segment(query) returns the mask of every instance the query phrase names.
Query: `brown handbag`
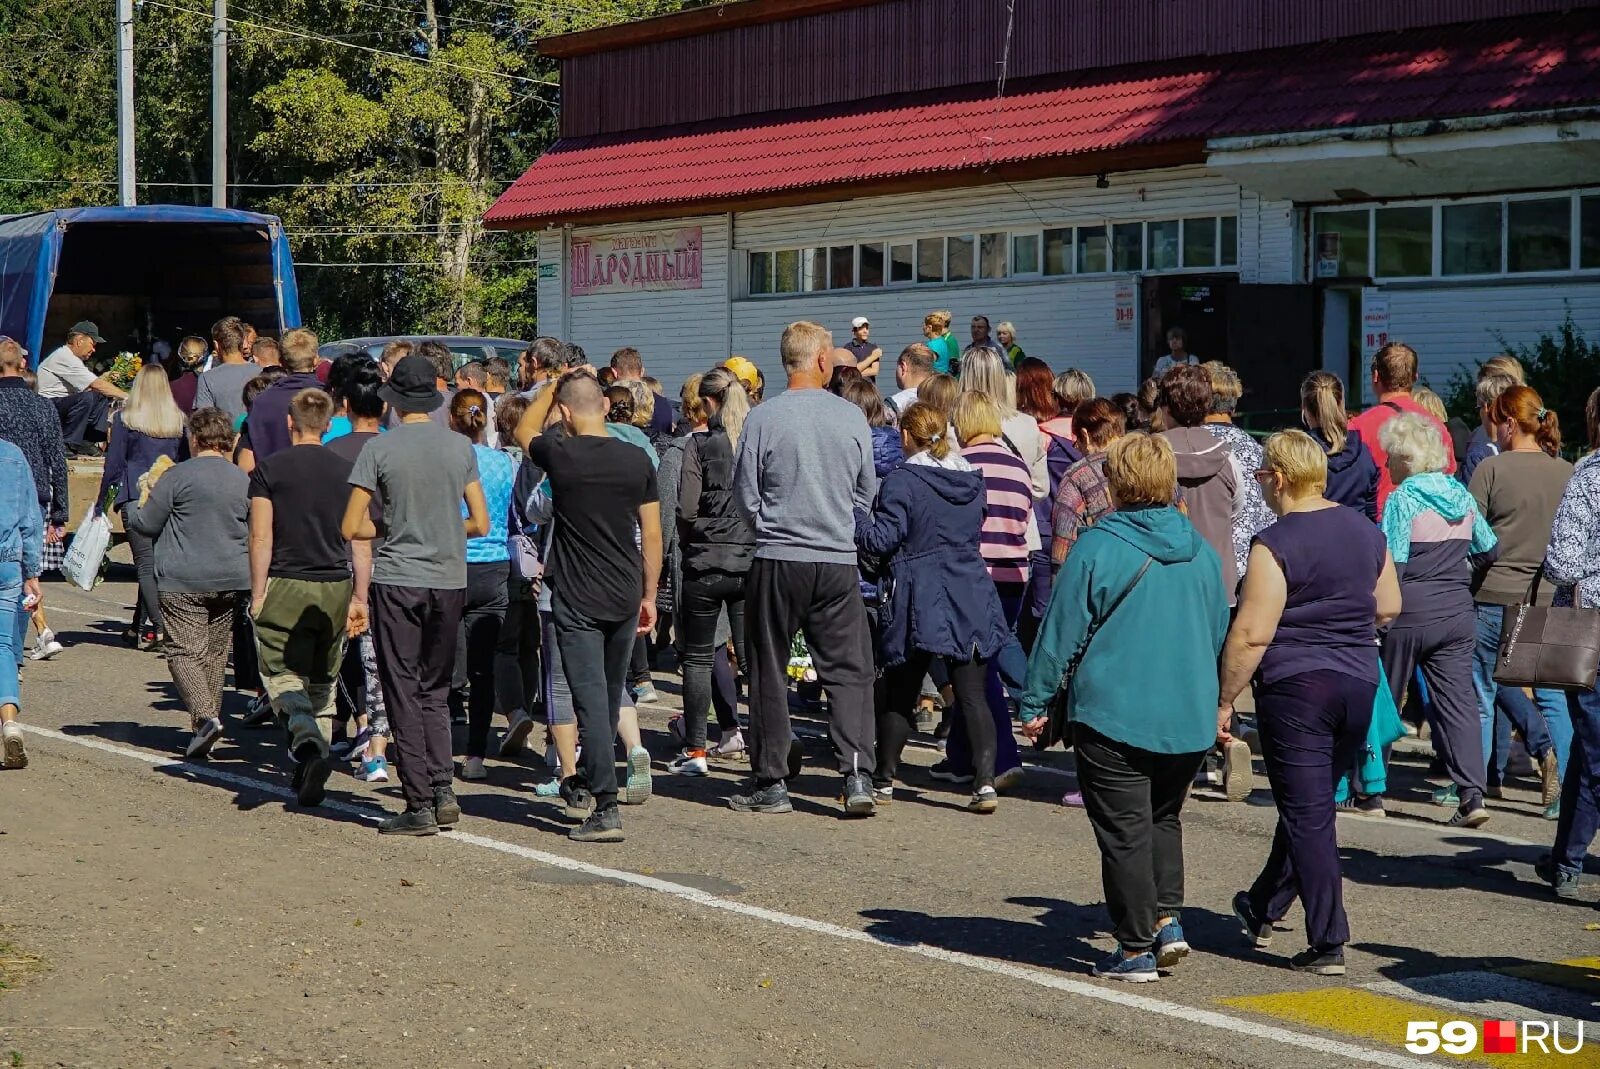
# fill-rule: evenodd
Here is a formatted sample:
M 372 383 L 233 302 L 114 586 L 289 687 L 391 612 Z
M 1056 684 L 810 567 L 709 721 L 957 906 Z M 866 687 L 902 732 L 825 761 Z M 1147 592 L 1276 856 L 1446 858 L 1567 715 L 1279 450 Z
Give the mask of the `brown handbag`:
M 1593 690 L 1600 665 L 1600 611 L 1569 607 L 1541 607 L 1536 604 L 1538 587 L 1543 576 L 1543 565 L 1536 571 L 1524 602 L 1504 609 L 1499 651 L 1493 676 L 1496 682 L 1504 685 L 1569 690 Z

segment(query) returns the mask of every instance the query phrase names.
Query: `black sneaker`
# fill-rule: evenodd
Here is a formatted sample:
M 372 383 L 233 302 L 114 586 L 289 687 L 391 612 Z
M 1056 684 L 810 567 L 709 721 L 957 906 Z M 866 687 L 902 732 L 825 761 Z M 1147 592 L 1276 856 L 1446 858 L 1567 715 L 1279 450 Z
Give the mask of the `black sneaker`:
M 752 788 L 749 793 L 730 796 L 728 802 L 730 808 L 742 812 L 778 814 L 792 812 L 792 806 L 785 782 L 778 781 L 764 786 L 758 785 Z
M 870 779 L 866 773 L 854 772 L 845 776 L 841 798 L 846 816 L 861 817 L 874 815 L 875 810 Z
M 560 794 L 564 803 L 563 818 L 570 822 L 577 823 L 585 821 L 590 814 L 594 804 L 592 795 L 575 774 L 560 783 Z
M 1234 897 L 1232 903 L 1234 915 L 1239 921 L 1246 937 L 1253 946 L 1260 948 L 1269 946 L 1273 937 L 1273 928 L 1270 922 L 1263 921 L 1254 914 L 1248 892 L 1240 891 Z
M 1481 802 L 1460 803 L 1456 811 L 1446 823 L 1448 827 L 1476 828 L 1481 826 L 1489 820 L 1490 814 Z
M 1552 856 L 1547 853 L 1540 857 L 1534 866 L 1535 874 L 1551 888 L 1556 897 L 1562 899 L 1575 899 L 1579 897 L 1581 874 L 1565 871 L 1556 866 Z
M 460 821 L 462 813 L 459 803 L 450 785 L 441 785 L 433 787 L 433 813 L 437 824 L 441 827 L 453 825 Z
M 579 842 L 622 842 L 625 838 L 621 824 L 619 807 L 615 804 L 601 808 L 597 808 L 587 816 L 580 825 L 569 832 L 569 839 Z
M 788 781 L 792 781 L 801 774 L 804 755 L 803 744 L 797 736 L 792 738 L 788 758 L 787 768 L 788 772 Z
M 1344 951 L 1342 946 L 1326 951 L 1320 951 L 1314 948 L 1309 948 L 1293 956 L 1290 960 L 1290 969 L 1325 976 L 1343 976 L 1346 972 Z
M 311 807 L 320 806 L 325 798 L 325 787 L 332 771 L 332 763 L 328 755 L 322 753 L 313 741 L 302 745 L 296 754 L 297 764 L 294 780 L 294 785 L 298 803 L 302 806 Z
M 439 830 L 433 809 L 430 807 L 413 810 L 409 809 L 381 821 L 378 826 L 378 834 L 391 835 L 428 836 L 437 834 Z

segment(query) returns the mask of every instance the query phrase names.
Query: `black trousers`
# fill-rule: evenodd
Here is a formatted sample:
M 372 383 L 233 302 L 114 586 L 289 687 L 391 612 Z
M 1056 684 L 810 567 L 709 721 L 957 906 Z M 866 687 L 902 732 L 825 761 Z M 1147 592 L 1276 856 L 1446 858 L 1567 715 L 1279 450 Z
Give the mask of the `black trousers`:
M 468 582 L 456 652 L 451 691 L 452 712 L 465 704 L 468 715 L 467 757 L 485 757 L 496 703 L 496 660 L 507 609 L 507 584 L 509 561 L 501 562 L 468 563 Z
M 1146 952 L 1152 948 L 1159 917 L 1178 916 L 1184 901 L 1184 868 L 1181 809 L 1206 752 L 1173 755 L 1146 751 L 1109 738 L 1080 723 L 1073 724 L 1073 736 L 1079 785 L 1100 852 L 1103 888 L 1116 939 L 1125 951 Z
M 532 583 L 508 570 L 506 593 L 507 606 L 501 628 L 495 662 L 495 692 L 497 708 L 509 719 L 518 709 L 528 713 L 537 721 L 545 720 L 543 692 L 540 637 L 542 629 Z
M 87 389 L 77 393 L 52 399 L 61 421 L 64 442 L 69 445 L 106 440 L 110 413 L 110 398 Z
M 1395 702 L 1400 703 L 1416 669 L 1420 668 L 1433 709 L 1433 745 L 1458 789 L 1462 804 L 1481 802 L 1486 788 L 1487 757 L 1483 752 L 1478 694 L 1473 684 L 1473 657 L 1476 640 L 1475 617 L 1468 615 L 1419 627 L 1392 627 L 1383 635 L 1381 659 Z
M 254 633 L 249 615 L 251 596 L 249 590 L 237 593 L 232 623 L 232 639 L 234 679 L 234 690 L 244 693 L 255 694 L 263 689 L 259 671 Z
M 1308 947 L 1327 951 L 1347 943 L 1350 931 L 1342 900 L 1342 876 L 1338 851 L 1334 797 L 1336 780 L 1349 769 L 1367 734 L 1377 685 L 1328 669 L 1302 673 L 1258 688 L 1256 721 L 1264 761 L 1279 817 L 1268 859 L 1249 892 L 1252 911 L 1265 921 L 1282 919 L 1298 896 L 1304 908 Z
M 617 733 L 623 688 L 626 684 L 638 626 L 637 614 L 620 620 L 594 621 L 566 602 L 557 589 L 552 595 L 552 620 L 563 672 L 572 697 L 582 751 L 579 775 L 594 797 L 597 810 L 616 804 L 617 791 L 614 741 Z
M 745 575 L 685 576 L 680 592 L 679 628 L 684 647 L 681 669 L 686 748 L 693 750 L 706 748 L 708 712 L 712 704 L 716 628 L 722 609 L 726 607 L 740 665 L 746 662 L 745 631 Z M 719 722 L 726 724 L 719 711 Z
M 996 730 L 985 699 L 988 662 L 982 659 L 959 662 L 933 657 L 924 651 L 912 651 L 907 660 L 884 671 L 879 690 L 881 700 L 876 709 L 877 761 L 873 778 L 875 786 L 892 786 L 905 744 L 915 729 L 916 708 L 922 682 L 933 660 L 945 662 L 968 735 L 976 788 L 993 784 L 995 774 Z
M 161 614 L 154 562 L 154 540 L 139 533 L 126 519 L 134 509 L 126 504 L 123 508 L 124 525 L 137 576 L 138 594 L 133 612 L 132 625 L 133 631 L 142 633 L 144 621 L 148 617 L 151 627 L 159 634 L 165 634 L 165 626 Z
M 746 642 L 749 658 L 752 770 L 759 785 L 786 779 L 792 734 L 787 701 L 787 670 L 793 634 L 802 632 L 818 675 L 830 698 L 830 734 L 840 772 L 872 774 L 875 768 L 875 726 L 873 708 L 874 666 L 866 612 L 859 589 L 856 565 L 784 561 L 759 558 L 754 561 L 746 586 Z
M 450 786 L 453 777 L 452 748 L 448 696 L 466 590 L 445 590 L 372 583 L 370 590 L 371 620 L 381 682 L 399 758 L 399 775 L 408 810 L 431 806 L 435 786 Z

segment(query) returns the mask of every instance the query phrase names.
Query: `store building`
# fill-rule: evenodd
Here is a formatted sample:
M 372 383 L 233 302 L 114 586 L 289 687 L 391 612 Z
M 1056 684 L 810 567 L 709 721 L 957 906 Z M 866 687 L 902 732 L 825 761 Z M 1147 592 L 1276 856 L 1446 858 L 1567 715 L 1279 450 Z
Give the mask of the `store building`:
M 1255 409 L 1292 407 L 1299 378 L 1316 366 L 1360 379 L 1361 356 L 1387 336 L 1417 347 L 1427 380 L 1442 388 L 1456 369 L 1559 325 L 1569 307 L 1579 324 L 1600 335 L 1600 4 L 1557 0 L 1417 0 L 1399 5 L 1333 0 L 1014 0 L 951 0 L 747 0 L 543 42 L 562 67 L 561 137 L 490 209 L 488 227 L 538 230 L 540 331 L 579 341 L 594 357 L 633 344 L 668 386 L 736 351 L 780 381 L 775 344 L 786 322 L 814 318 L 848 340 L 850 319 L 864 314 L 889 358 L 920 336 L 924 313 L 948 308 L 963 340 L 972 315 L 1013 322 L 1028 353 L 1089 371 L 1103 391 L 1133 388 L 1165 349 L 1165 328 L 1184 326 L 1193 352 L 1238 366 Z

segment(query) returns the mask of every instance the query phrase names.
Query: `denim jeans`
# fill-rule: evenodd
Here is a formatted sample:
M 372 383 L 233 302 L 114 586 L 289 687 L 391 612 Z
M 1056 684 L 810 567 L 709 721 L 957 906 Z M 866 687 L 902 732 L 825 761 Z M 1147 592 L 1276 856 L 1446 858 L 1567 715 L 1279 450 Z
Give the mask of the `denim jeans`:
M 1501 689 L 1511 691 L 1517 688 L 1502 688 L 1494 680 L 1494 670 L 1498 655 L 1504 606 L 1479 603 L 1477 607 L 1477 636 L 1473 667 L 1474 683 L 1478 694 L 1481 734 L 1486 762 L 1494 751 L 1496 699 Z M 1557 757 L 1558 767 L 1564 772 L 1573 736 L 1573 726 L 1565 694 L 1557 690 L 1540 688 L 1533 691 L 1533 704 L 1540 714 Z M 1516 699 L 1524 697 L 1520 693 L 1507 695 L 1504 704 L 1514 721 L 1521 704 Z M 1503 770 L 1505 758 L 1501 755 L 1492 760 L 1493 766 Z M 1537 745 L 1536 738 L 1527 738 L 1530 748 Z M 1524 731 L 1535 736 L 1537 731 Z
M 1570 695 L 1570 710 L 1575 731 L 1571 751 L 1571 762 L 1564 777 L 1560 812 L 1552 855 L 1557 866 L 1566 873 L 1577 874 L 1582 872 L 1589 847 L 1600 828 L 1600 691 L 1588 690 Z
M 0 705 L 21 705 L 19 669 L 29 615 L 22 607 L 23 591 L 23 577 L 20 563 L 15 561 L 0 562 Z

